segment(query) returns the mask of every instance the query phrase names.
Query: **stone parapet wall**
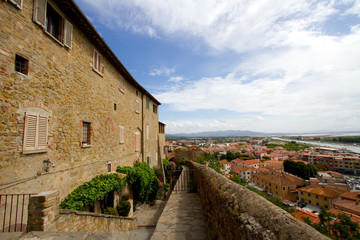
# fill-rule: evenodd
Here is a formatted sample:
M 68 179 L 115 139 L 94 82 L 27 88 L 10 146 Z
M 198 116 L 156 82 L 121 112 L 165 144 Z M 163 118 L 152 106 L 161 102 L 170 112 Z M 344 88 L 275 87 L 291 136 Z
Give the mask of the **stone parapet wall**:
M 107 215 L 76 211 L 68 210 L 60 210 L 59 216 L 56 221 L 56 227 L 55 231 L 64 232 L 90 232 L 88 233 L 97 232 L 120 231 L 129 231 L 137 229 L 138 226 L 136 218 L 124 217 L 115 216 Z
M 210 233 L 212 239 L 329 239 L 311 227 L 298 220 L 282 209 L 269 202 L 260 196 L 242 186 L 235 183 L 208 167 L 192 162 L 188 162 L 190 168 L 195 169 L 195 174 L 198 194 L 203 208 L 204 214 L 209 225 Z
M 29 202 L 28 213 L 29 213 L 28 217 L 27 232 L 34 231 L 68 232 L 91 232 L 124 231 L 136 230 L 138 226 L 136 218 L 113 216 L 95 213 L 67 210 L 59 210 L 59 191 L 47 191 L 31 197 Z

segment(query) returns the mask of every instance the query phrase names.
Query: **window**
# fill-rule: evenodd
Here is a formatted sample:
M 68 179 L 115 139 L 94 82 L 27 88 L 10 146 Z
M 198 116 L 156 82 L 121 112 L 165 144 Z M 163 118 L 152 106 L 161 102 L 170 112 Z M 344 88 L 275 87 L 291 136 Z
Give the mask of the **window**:
M 308 204 L 311 204 L 311 200 L 307 201 L 310 203 Z
M 123 144 L 124 142 L 124 126 L 122 125 L 120 125 L 120 144 Z
M 316 205 L 319 206 L 319 203 L 317 201 Z
M 325 208 L 328 209 L 328 207 L 329 206 L 325 205 Z
M 151 165 L 151 157 L 149 156 L 147 156 L 147 164 L 150 165 Z
M 146 140 L 149 140 L 149 125 L 146 125 Z
M 91 140 L 90 142 L 91 136 L 91 124 L 92 123 L 83 121 L 83 125 L 82 138 L 82 146 L 87 146 L 91 144 Z
M 112 167 L 111 163 L 108 163 L 107 168 L 108 166 L 108 172 L 111 172 L 112 171 Z
M 285 187 L 283 187 L 283 191 L 285 191 Z
M 149 105 L 149 99 L 147 97 L 146 99 L 146 109 L 150 109 L 149 108 L 150 103 Z
M 15 57 L 15 71 L 16 71 L 25 75 L 28 75 L 28 60 L 16 54 Z
M 157 108 L 158 108 L 154 103 L 153 105 L 153 113 L 157 114 Z
M 125 86 L 125 80 L 121 75 L 120 80 L 120 88 L 121 92 L 123 92 L 124 94 Z
M 48 117 L 35 113 L 26 113 L 25 118 L 24 134 L 23 149 L 24 152 L 29 151 L 47 150 L 46 149 L 47 145 L 48 125 Z
M 308 193 L 308 196 L 310 196 L 310 193 Z
M 140 139 L 141 141 L 140 137 L 140 133 L 136 132 L 135 135 L 135 151 L 138 152 L 140 151 Z
M 326 196 L 325 198 L 324 196 L 324 200 L 327 200 Z
M 6 0 L 16 6 L 17 8 L 22 9 L 23 0 Z
M 316 199 L 318 199 L 318 195 L 316 195 Z
M 140 104 L 139 100 L 136 100 L 135 105 L 135 111 L 136 113 L 140 113 Z
M 101 73 L 101 55 L 95 50 L 94 49 L 93 64 L 93 68 L 96 72 Z
M 115 103 L 114 103 L 114 110 L 115 112 L 117 108 L 117 104 Z
M 58 42 L 62 45 L 64 45 L 70 49 L 72 48 L 72 35 L 73 27 L 71 23 L 60 15 L 55 9 L 55 8 L 48 3 L 47 0 L 34 0 L 33 20 L 43 28 L 44 28 L 45 32 L 55 39 Z

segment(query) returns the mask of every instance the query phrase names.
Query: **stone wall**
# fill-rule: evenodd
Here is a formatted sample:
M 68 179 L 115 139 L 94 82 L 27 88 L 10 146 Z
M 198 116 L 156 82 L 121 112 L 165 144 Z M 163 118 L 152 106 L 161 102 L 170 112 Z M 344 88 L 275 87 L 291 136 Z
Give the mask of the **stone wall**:
M 208 167 L 193 162 L 189 162 L 189 167 L 195 170 L 197 189 L 210 230 L 212 239 L 328 239 L 308 225 L 296 219 L 291 215 L 282 209 L 269 202 L 265 199 L 242 186 L 235 183 Z
M 143 159 L 143 151 L 135 151 L 135 133 L 143 133 L 143 113 L 141 107 L 136 113 L 136 102 L 142 104 L 142 96 L 150 95 L 139 84 L 135 84 L 131 76 L 124 67 L 114 64 L 114 59 L 108 57 L 110 50 L 103 52 L 100 37 L 96 39 L 84 31 L 74 13 L 70 14 L 68 9 L 64 11 L 64 6 L 69 5 L 71 1 L 49 0 L 54 9 L 65 19 L 69 20 L 73 25 L 71 50 L 63 45 L 33 21 L 33 1 L 23 1 L 22 10 L 7 1 L 0 1 L 0 44 L 0 106 L 1 110 L 0 135 L 0 193 L 37 193 L 58 188 L 61 200 L 76 187 L 98 175 L 114 171 L 117 166 L 128 166 Z M 46 149 L 39 152 L 23 152 L 24 119 L 27 112 L 33 112 L 48 116 L 48 133 Z M 15 71 L 15 55 L 19 55 L 28 60 L 29 70 L 27 75 Z M 83 121 L 91 122 L 91 145 L 82 145 Z M 93 68 L 94 49 L 102 55 L 101 73 L 96 72 Z M 156 142 L 154 146 L 149 146 L 146 153 L 155 159 L 157 143 L 156 136 L 153 132 L 150 136 L 149 144 Z M 152 131 L 157 131 L 158 121 L 158 114 L 154 114 L 150 105 L 151 117 L 148 122 Z M 124 143 L 120 142 L 121 125 L 124 127 Z M 125 88 L 121 89 L 121 78 L 125 78 Z M 156 101 L 149 97 L 151 101 Z
M 105 215 L 96 213 L 67 210 L 59 210 L 59 191 L 53 191 L 43 192 L 30 198 L 28 212 L 27 232 L 34 231 L 72 232 L 94 232 L 117 231 L 127 231 L 137 229 L 138 226 L 136 218 Z
M 90 232 L 88 233 L 97 232 L 120 231 L 129 231 L 137 229 L 138 226 L 136 218 L 115 216 L 98 214 L 86 212 L 73 211 L 69 210 L 60 210 L 59 216 L 56 221 L 56 228 L 52 231 L 67 232 Z

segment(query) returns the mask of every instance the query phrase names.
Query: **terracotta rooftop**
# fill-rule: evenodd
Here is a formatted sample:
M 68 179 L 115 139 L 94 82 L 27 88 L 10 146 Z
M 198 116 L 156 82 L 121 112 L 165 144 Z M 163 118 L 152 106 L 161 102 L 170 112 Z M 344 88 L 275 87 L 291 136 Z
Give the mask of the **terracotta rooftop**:
M 309 218 L 312 223 L 316 222 L 319 218 L 319 216 L 311 212 L 301 210 L 297 210 L 299 211 L 296 211 L 292 213 L 291 214 L 297 219 L 304 222 L 304 219 Z
M 309 185 L 311 186 L 304 187 L 297 190 L 308 193 L 325 197 L 334 198 L 345 192 L 339 189 L 331 188 L 321 185 L 320 187 L 319 185 L 315 186 Z

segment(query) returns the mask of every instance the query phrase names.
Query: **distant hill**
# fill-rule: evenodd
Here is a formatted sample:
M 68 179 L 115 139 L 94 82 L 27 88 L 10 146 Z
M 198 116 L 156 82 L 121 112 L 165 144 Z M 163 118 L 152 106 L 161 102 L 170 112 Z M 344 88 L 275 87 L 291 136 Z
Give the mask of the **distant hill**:
M 275 135 L 273 134 L 266 133 L 260 132 L 247 131 L 235 130 L 227 130 L 225 131 L 214 131 L 204 132 L 194 133 L 190 133 L 166 134 L 166 137 L 170 138 L 173 137 L 187 137 L 185 138 L 192 137 L 231 137 L 250 136 L 260 136 Z
M 206 132 L 190 133 L 186 133 L 166 134 L 167 139 L 168 138 L 174 138 L 179 137 L 183 138 L 200 137 L 230 137 L 253 136 L 287 136 L 285 135 L 294 136 L 319 136 L 323 135 L 338 136 L 358 136 L 360 135 L 360 131 L 344 132 L 328 132 L 322 131 L 310 133 L 273 133 L 255 132 L 251 131 L 231 130 L 226 130 L 224 131 L 210 131 Z

